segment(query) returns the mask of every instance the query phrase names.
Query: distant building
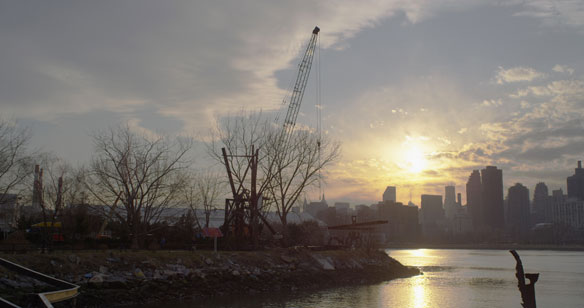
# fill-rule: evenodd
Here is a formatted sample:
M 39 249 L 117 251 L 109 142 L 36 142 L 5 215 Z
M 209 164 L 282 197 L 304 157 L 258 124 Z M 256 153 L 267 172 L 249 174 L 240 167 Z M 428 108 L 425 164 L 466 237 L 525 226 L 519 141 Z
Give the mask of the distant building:
M 479 170 L 473 170 L 468 180 L 466 185 L 467 207 L 472 220 L 475 227 L 479 227 L 482 222 L 482 187 L 481 178 Z
M 416 207 L 408 206 L 391 201 L 386 201 L 378 203 L 377 209 L 378 207 L 377 218 L 379 220 L 387 220 L 388 224 L 381 225 L 381 230 L 385 233 L 385 237 L 388 241 L 397 242 L 409 242 L 417 240 L 419 235 L 418 208 Z
M 533 224 L 548 222 L 552 221 L 546 221 L 545 211 L 550 205 L 549 201 L 550 199 L 548 188 L 544 182 L 538 182 L 535 187 L 532 205 L 532 220 Z
M 507 227 L 512 235 L 517 238 L 518 237 L 525 236 L 530 227 L 530 210 L 529 191 L 526 187 L 519 183 L 517 183 L 508 189 L 508 201 L 507 214 Z
M 504 220 L 503 191 L 503 179 L 502 170 L 497 168 L 496 166 L 487 166 L 486 168 L 481 170 L 481 178 L 482 188 L 481 192 L 482 200 L 482 217 L 483 225 L 488 228 L 497 229 L 503 229 L 505 224 Z
M 552 191 L 552 195 L 549 199 L 549 206 L 550 210 L 546 211 L 547 221 L 551 222 L 555 225 L 559 225 L 565 227 L 569 227 L 580 230 L 584 229 L 584 201 L 577 198 L 571 198 L 567 195 L 564 195 L 562 189 Z
M 353 215 L 353 211 L 350 207 L 350 203 L 346 202 L 335 202 L 334 204 L 334 208 L 336 212 L 336 224 L 349 224 L 351 221 L 351 215 Z
M 391 201 L 396 202 L 396 187 L 394 186 L 387 186 L 386 190 L 384 191 L 382 200 L 385 202 L 386 201 Z
M 455 198 L 456 198 L 455 187 L 453 186 L 446 186 L 445 189 L 444 205 L 445 215 L 447 219 L 453 219 L 454 217 L 461 205 L 457 202 Z
M 424 237 L 428 240 L 433 240 L 438 239 L 442 237 L 445 230 L 445 225 L 444 212 L 441 195 L 430 195 L 422 194 L 421 197 L 421 220 L 422 230 Z
M 377 211 L 371 207 L 363 204 L 359 204 L 361 205 L 356 205 L 355 210 L 357 218 L 357 222 L 364 222 L 369 221 L 376 220 Z
M 575 168 L 575 174 L 567 178 L 567 190 L 568 198 L 575 198 L 580 200 L 584 200 L 584 169 L 582 168 L 581 161 L 578 161 L 577 168 Z
M 346 215 L 349 211 L 350 207 L 350 203 L 346 202 L 335 202 L 334 205 L 335 210 L 336 208 L 337 213 Z
M 306 200 L 305 202 L 304 211 L 308 213 L 312 216 L 314 217 L 318 217 L 318 214 L 322 211 L 326 210 L 328 207 L 328 203 L 326 202 L 324 194 L 323 195 L 321 201 L 311 202 L 307 204 L 306 205 Z
M 421 195 L 421 209 L 423 217 L 423 224 L 428 224 L 435 223 L 440 220 L 444 219 L 444 212 L 442 202 L 442 195 L 429 195 L 423 194 L 425 195 Z
M 577 229 L 584 229 L 584 201 L 576 198 L 557 198 L 558 202 L 553 202 L 553 216 L 552 220 L 554 224 L 558 224 L 571 227 Z
M 462 207 L 461 205 L 456 211 L 453 218 L 449 222 L 449 230 L 454 234 L 463 234 L 470 233 L 474 230 L 473 226 L 472 219 L 468 211 L 468 206 Z
M 564 195 L 562 189 L 557 189 L 559 190 L 554 190 L 552 191 L 552 195 L 549 200 L 549 204 L 550 206 L 546 209 L 545 214 L 545 218 L 546 222 L 551 222 L 555 221 L 555 214 L 554 212 L 556 203 L 557 204 L 564 203 L 567 198 L 567 195 Z

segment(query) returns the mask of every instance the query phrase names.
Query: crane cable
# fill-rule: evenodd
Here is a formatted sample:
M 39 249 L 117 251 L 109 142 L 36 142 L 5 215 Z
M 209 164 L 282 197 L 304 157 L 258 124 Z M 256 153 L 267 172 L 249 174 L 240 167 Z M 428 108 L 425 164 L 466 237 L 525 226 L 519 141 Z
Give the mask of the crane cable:
M 321 58 L 320 60 L 321 49 L 320 48 L 321 40 L 319 35 L 317 43 L 317 58 L 316 83 L 316 106 L 317 128 L 317 141 L 318 168 L 318 176 L 319 196 L 322 196 L 324 193 L 322 186 L 321 161 L 321 152 L 322 130 L 322 101 L 321 78 Z

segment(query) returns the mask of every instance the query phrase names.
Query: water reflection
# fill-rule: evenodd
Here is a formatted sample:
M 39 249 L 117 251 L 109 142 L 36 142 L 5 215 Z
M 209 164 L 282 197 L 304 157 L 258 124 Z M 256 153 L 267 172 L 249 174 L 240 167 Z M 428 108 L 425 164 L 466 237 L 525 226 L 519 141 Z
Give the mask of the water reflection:
M 199 307 L 225 308 L 229 307 L 250 308 L 254 307 L 275 308 L 298 307 L 343 308 L 368 307 L 407 307 L 411 308 L 454 307 L 488 308 L 495 307 L 520 307 L 520 297 L 515 285 L 514 259 L 505 251 L 451 250 L 418 249 L 414 250 L 392 250 L 387 252 L 405 265 L 421 267 L 425 274 L 414 277 L 394 280 L 375 285 L 362 285 L 316 291 L 288 292 L 246 296 L 224 297 L 203 302 L 197 301 L 182 303 L 166 303 L 168 307 L 192 308 Z M 584 252 L 548 252 L 524 251 L 521 255 L 527 270 L 540 271 L 542 275 L 536 287 L 536 293 L 538 304 L 543 307 L 581 307 L 584 299 Z M 159 305 L 141 305 L 139 308 L 161 307 Z
M 410 307 L 417 308 L 422 308 L 429 307 L 429 304 L 426 299 L 426 292 L 427 292 L 425 283 L 425 279 L 423 276 L 419 276 L 412 279 L 415 281 L 412 290 L 413 290 L 412 294 L 413 296 L 411 302 L 414 304 Z
M 426 257 L 426 254 L 430 251 L 426 249 L 414 249 L 409 251 L 412 257 L 418 257 L 418 258 L 422 257 Z

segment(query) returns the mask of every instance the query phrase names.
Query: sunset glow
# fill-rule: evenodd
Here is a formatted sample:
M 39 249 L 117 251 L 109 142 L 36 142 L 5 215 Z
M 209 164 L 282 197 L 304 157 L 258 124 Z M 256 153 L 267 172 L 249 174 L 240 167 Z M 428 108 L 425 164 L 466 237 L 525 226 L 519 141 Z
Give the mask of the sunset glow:
M 505 169 L 506 186 L 519 181 L 532 189 L 540 180 L 557 189 L 566 187 L 557 170 L 570 170 L 583 153 L 581 146 L 584 86 L 584 72 L 581 8 L 574 4 L 530 0 L 507 4 L 485 1 L 428 1 L 380 1 L 325 3 L 314 8 L 293 2 L 250 10 L 247 2 L 216 3 L 150 4 L 137 7 L 111 6 L 100 2 L 60 9 L 37 7 L 39 18 L 28 22 L 29 6 L 14 3 L 13 9 L 0 12 L 6 24 L 0 65 L 7 74 L 0 95 L 3 115 L 32 129 L 32 147 L 52 152 L 68 161 L 82 164 L 91 160 L 93 145 L 88 133 L 117 123 L 128 123 L 133 129 L 151 135 L 160 133 L 193 136 L 199 141 L 207 138 L 206 133 L 242 109 L 261 112 L 271 120 L 288 108 L 282 103 L 295 76 L 307 39 L 316 24 L 321 28 L 318 47 L 295 127 L 311 130 L 321 126 L 323 135 L 342 144 L 342 157 L 323 171 L 326 199 L 361 204 L 377 203 L 386 185 L 396 185 L 398 201 L 420 203 L 420 193 L 440 194 L 450 182 L 465 196 L 464 183 L 472 170 L 495 164 Z M 309 200 L 321 198 L 320 187 L 306 193 Z M 198 169 L 210 166 L 199 154 L 194 163 Z M 104 24 L 101 12 L 119 12 Z M 322 122 L 317 124 L 316 105 Z M 487 50 L 505 50 L 504 54 Z
M 406 148 L 404 152 L 404 168 L 410 172 L 410 173 L 417 174 L 423 171 L 427 166 L 428 162 L 426 158 L 426 155 L 421 145 L 416 143 L 406 144 L 403 146 Z

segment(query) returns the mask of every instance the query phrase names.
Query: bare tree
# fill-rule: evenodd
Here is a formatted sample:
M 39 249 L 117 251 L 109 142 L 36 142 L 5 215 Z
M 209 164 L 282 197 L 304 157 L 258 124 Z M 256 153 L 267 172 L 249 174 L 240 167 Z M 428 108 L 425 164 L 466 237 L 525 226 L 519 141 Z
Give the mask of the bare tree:
M 101 203 L 110 207 L 110 211 L 126 226 L 131 234 L 132 246 L 138 247 L 140 237 L 147 233 L 149 225 L 157 222 L 163 210 L 175 204 L 178 198 L 185 179 L 183 172 L 186 167 L 186 155 L 192 146 L 191 140 L 183 138 L 172 139 L 164 136 L 146 136 L 134 132 L 127 126 L 121 126 L 97 133 L 93 136 L 95 147 L 95 155 L 92 160 L 86 183 L 88 189 L 95 199 Z M 113 208 L 118 198 L 121 209 Z
M 248 157 L 253 155 L 254 149 L 262 149 L 264 144 L 269 141 L 269 132 L 274 129 L 272 123 L 263 119 L 261 113 L 252 113 L 246 114 L 243 110 L 239 116 L 227 117 L 223 123 L 216 128 L 209 143 L 208 151 L 211 157 L 221 164 L 225 164 L 221 149 L 223 146 L 229 154 L 228 159 L 236 186 L 249 186 L 249 164 L 250 160 Z M 261 163 L 265 158 L 265 152 L 261 151 L 258 159 Z M 263 178 L 270 175 L 264 174 L 260 174 L 260 183 L 268 183 Z
M 28 129 L 17 126 L 16 124 L 0 118 L 0 203 L 4 201 L 8 193 L 24 189 L 23 185 L 32 174 L 33 168 L 32 159 L 27 151 L 27 147 L 31 136 Z
M 270 174 L 270 181 L 264 193 L 272 202 L 283 226 L 287 226 L 287 215 L 305 190 L 319 181 L 319 173 L 338 158 L 340 154 L 340 144 L 329 140 L 320 138 L 313 132 L 301 130 L 291 132 L 285 141 L 280 141 L 281 137 L 280 131 L 275 131 L 270 135 L 269 142 L 265 143 L 266 158 L 262 166 L 266 173 Z
M 42 205 L 48 210 L 52 211 L 52 215 L 56 218 L 67 203 L 74 202 L 80 192 L 80 188 L 78 183 L 76 170 L 62 159 L 50 154 L 44 154 L 41 160 L 40 166 L 43 168 L 43 200 Z
M 43 177 L 40 179 L 41 183 L 37 183 L 40 189 L 39 194 L 39 203 L 44 225 L 43 231 L 44 235 L 44 239 L 43 244 L 51 247 L 53 240 L 52 234 L 54 233 L 55 224 L 59 215 L 60 215 L 67 202 L 71 202 L 79 193 L 79 185 L 77 179 L 77 173 L 68 163 L 52 154 L 48 153 L 43 153 L 36 158 L 42 168 Z
M 263 212 L 269 206 L 274 205 L 283 225 L 287 224 L 287 215 L 302 193 L 309 187 L 318 181 L 319 172 L 338 158 L 340 154 L 340 144 L 326 139 L 322 140 L 313 132 L 305 130 L 295 130 L 291 132 L 284 132 L 281 126 L 269 121 L 263 120 L 261 114 L 251 114 L 232 118 L 223 123 L 217 130 L 209 147 L 211 155 L 218 161 L 224 164 L 221 154 L 220 147 L 226 148 L 230 165 L 233 171 L 235 185 L 245 187 L 250 185 L 248 178 L 250 157 L 255 149 L 259 149 L 258 162 L 259 167 L 258 176 L 257 193 L 263 196 Z
M 224 194 L 223 186 L 224 186 L 219 175 L 209 170 L 194 173 L 188 180 L 188 184 L 184 186 L 183 196 L 184 196 L 186 202 L 194 214 L 199 228 L 203 227 L 208 228 L 211 214 L 213 211 L 217 210 L 219 198 Z M 197 210 L 202 210 L 205 216 L 205 222 L 204 226 L 200 226 L 199 222 Z

